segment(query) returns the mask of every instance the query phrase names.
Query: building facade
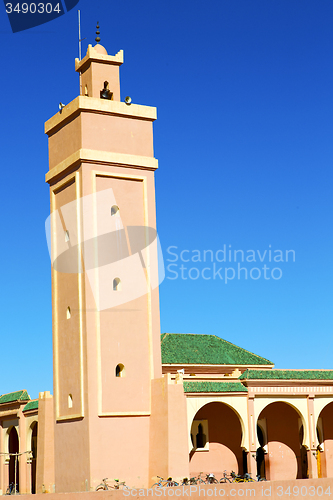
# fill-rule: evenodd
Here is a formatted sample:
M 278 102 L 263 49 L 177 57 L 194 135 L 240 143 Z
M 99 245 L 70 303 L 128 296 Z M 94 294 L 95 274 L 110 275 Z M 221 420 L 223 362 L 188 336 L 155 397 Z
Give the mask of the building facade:
M 122 479 L 131 487 L 149 487 L 159 476 L 179 479 L 204 472 L 222 477 L 224 471 L 257 474 L 269 480 L 324 477 L 333 477 L 333 370 L 275 370 L 272 362 L 212 335 L 160 334 L 158 283 L 158 244 L 156 228 L 154 175 L 158 165 L 153 148 L 153 123 L 156 118 L 156 108 L 133 104 L 129 98 L 121 102 L 119 76 L 123 52 L 111 57 L 101 45 L 90 46 L 84 59 L 75 61 L 80 78 L 80 95 L 46 122 L 45 129 L 49 139 L 49 170 L 45 178 L 50 187 L 50 246 L 52 269 L 54 379 L 53 398 L 48 392 L 40 393 L 39 401 L 31 401 L 26 391 L 0 396 L 0 491 L 4 494 L 13 483 L 20 493 L 93 491 L 104 477 Z
M 269 480 L 333 477 L 332 465 L 333 397 L 333 370 L 276 370 L 270 361 L 238 347 L 213 335 L 164 334 L 161 342 L 162 350 L 163 372 L 176 381 L 181 376 L 187 403 L 187 416 L 189 439 L 190 475 L 196 475 L 202 471 L 211 472 L 222 478 L 224 470 L 242 473 L 251 472 L 253 478 L 259 475 Z

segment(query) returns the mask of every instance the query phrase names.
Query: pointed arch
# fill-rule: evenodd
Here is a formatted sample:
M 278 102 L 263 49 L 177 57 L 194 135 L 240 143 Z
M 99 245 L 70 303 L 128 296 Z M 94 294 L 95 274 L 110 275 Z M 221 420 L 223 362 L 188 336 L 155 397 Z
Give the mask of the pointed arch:
M 243 457 L 243 450 L 242 446 L 243 430 L 241 420 L 239 414 L 231 405 L 221 401 L 210 401 L 200 407 L 194 416 L 191 427 L 191 441 L 193 445 L 190 455 L 190 474 L 195 475 L 204 470 L 208 470 L 216 475 L 221 477 L 225 469 L 242 473 L 247 472 Z

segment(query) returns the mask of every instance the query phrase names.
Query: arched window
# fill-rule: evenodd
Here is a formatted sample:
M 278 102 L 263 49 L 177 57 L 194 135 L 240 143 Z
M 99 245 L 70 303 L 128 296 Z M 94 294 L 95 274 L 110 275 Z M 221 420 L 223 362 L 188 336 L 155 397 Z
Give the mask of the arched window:
M 203 420 L 193 420 L 191 428 L 191 439 L 193 447 L 195 451 L 205 450 L 209 450 L 208 426 L 208 420 Z
M 69 394 L 68 397 L 68 408 L 72 408 L 73 406 L 73 399 L 72 394 Z
M 116 377 L 124 377 L 125 375 L 125 368 L 123 364 L 119 364 L 116 366 L 115 373 Z
M 68 319 L 72 318 L 71 317 L 71 311 L 70 307 L 68 307 L 66 313 L 67 320 Z
M 204 434 L 202 422 L 198 426 L 198 431 L 196 435 L 196 447 L 199 448 L 204 448 L 204 447 L 206 443 L 206 435 Z
M 117 216 L 121 215 L 119 213 L 119 207 L 117 205 L 113 205 L 111 208 L 111 216 Z
M 113 283 L 113 290 L 116 291 L 120 291 L 121 289 L 121 282 L 120 278 L 114 278 Z

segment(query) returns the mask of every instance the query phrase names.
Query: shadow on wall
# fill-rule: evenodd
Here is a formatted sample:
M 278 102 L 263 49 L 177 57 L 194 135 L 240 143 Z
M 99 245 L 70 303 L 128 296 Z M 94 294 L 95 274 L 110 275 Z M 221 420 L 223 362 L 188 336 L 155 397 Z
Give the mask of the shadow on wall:
M 191 431 L 191 436 L 193 449 L 190 454 L 190 476 L 198 475 L 201 472 L 210 473 L 214 473 L 218 479 L 222 477 L 225 470 L 243 474 L 246 470 L 246 460 L 243 467 L 243 451 L 241 447 L 242 431 L 241 424 L 237 415 L 229 406 L 221 402 L 212 402 L 204 406 L 198 411 L 193 420 Z

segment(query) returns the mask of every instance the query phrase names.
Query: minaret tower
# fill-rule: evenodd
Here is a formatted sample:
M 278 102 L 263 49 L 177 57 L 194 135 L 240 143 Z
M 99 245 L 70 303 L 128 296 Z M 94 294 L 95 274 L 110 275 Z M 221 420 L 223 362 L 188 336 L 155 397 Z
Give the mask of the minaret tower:
M 163 384 L 160 354 L 160 339 L 154 173 L 158 166 L 153 151 L 153 122 L 156 118 L 156 108 L 120 101 L 119 67 L 123 62 L 123 51 L 111 57 L 101 44 L 93 46 L 89 45 L 86 56 L 80 61 L 76 58 L 75 69 L 80 75 L 80 95 L 45 123 L 45 130 L 49 138 L 49 170 L 45 179 L 50 184 L 54 371 L 55 442 L 55 483 L 57 492 L 93 490 L 103 477 L 118 478 L 131 486 L 149 486 L 153 472 L 167 474 L 167 443 L 158 451 L 160 420 L 153 417 L 161 411 L 167 417 L 168 410 L 159 395 Z M 184 399 L 177 387 L 182 406 Z M 164 417 L 165 433 L 169 424 Z M 176 414 L 181 414 L 177 403 Z

